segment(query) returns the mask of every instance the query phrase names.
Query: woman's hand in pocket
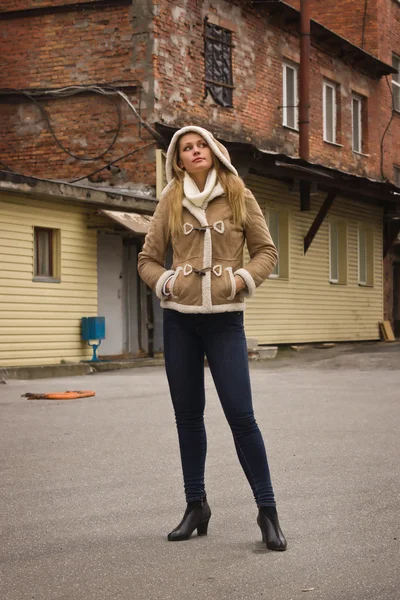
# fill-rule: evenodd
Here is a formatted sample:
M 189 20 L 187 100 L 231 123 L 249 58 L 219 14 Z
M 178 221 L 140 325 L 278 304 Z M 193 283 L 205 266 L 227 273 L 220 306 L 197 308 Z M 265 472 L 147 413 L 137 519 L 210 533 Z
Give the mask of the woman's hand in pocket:
M 236 288 L 236 292 L 238 293 L 242 291 L 246 286 L 244 281 L 239 275 L 235 275 Z

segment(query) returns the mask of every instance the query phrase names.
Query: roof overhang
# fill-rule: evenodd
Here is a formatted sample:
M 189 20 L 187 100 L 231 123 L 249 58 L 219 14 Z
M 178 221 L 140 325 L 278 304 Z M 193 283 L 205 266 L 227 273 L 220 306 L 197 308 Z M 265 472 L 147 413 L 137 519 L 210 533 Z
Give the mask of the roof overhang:
M 280 153 L 274 152 L 260 148 L 251 143 L 236 141 L 228 141 L 219 136 L 217 136 L 226 147 L 236 162 L 236 166 L 245 165 L 248 172 L 280 180 L 301 180 L 316 183 L 323 192 L 335 189 L 342 194 L 361 201 L 367 201 L 382 204 L 400 205 L 400 189 L 389 182 L 381 181 L 363 176 L 354 174 Z M 169 140 L 178 129 L 158 123 L 156 129 Z
M 119 211 L 101 209 L 101 213 L 108 217 L 120 225 L 127 230 L 137 235 L 145 235 L 148 231 L 151 220 L 151 217 L 146 215 L 142 215 L 135 213 L 130 213 Z
M 151 195 L 139 194 L 131 190 L 105 189 L 70 183 L 63 181 L 57 181 L 24 176 L 6 171 L 0 171 L 0 195 L 4 194 L 34 197 L 43 199 L 72 202 L 97 208 L 113 208 L 128 212 L 135 212 L 141 214 L 152 215 L 159 201 Z
M 355 68 L 364 72 L 371 77 L 377 78 L 397 72 L 393 66 L 382 61 L 333 31 L 329 29 L 317 21 L 311 19 L 310 24 L 311 42 L 325 51 L 350 64 Z M 284 27 L 300 25 L 300 18 L 301 12 L 282 0 L 248 0 L 248 4 L 254 4 L 258 6 L 265 6 L 271 16 L 278 26 Z

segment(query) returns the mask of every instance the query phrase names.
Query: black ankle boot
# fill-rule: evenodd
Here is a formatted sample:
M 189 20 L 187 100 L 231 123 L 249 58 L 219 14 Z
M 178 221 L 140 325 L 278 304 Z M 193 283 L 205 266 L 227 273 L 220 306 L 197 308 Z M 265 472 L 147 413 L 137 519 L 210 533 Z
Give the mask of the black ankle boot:
M 203 536 L 207 535 L 208 525 L 211 515 L 211 511 L 206 498 L 198 501 L 188 503 L 182 520 L 179 524 L 168 536 L 168 541 L 180 541 L 189 539 L 195 529 L 197 529 L 198 536 Z
M 272 507 L 259 507 L 259 511 L 257 521 L 262 533 L 262 539 L 268 549 L 278 551 L 284 551 L 287 547 L 287 543 L 279 524 L 278 515 L 275 507 L 271 506 Z

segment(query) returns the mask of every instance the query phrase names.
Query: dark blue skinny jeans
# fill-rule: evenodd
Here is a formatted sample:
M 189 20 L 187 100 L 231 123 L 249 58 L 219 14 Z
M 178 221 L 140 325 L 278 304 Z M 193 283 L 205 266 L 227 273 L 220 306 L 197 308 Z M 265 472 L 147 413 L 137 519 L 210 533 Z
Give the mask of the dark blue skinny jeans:
M 185 314 L 169 309 L 164 309 L 164 348 L 166 371 L 177 424 L 186 500 L 190 502 L 198 500 L 205 496 L 204 476 L 207 444 L 204 420 L 205 398 L 204 375 L 204 354 L 206 356 L 223 410 L 231 429 L 239 461 L 251 487 L 258 506 L 276 506 L 263 438 L 254 417 L 249 373 L 246 341 L 244 332 L 242 312 L 229 312 L 217 314 Z

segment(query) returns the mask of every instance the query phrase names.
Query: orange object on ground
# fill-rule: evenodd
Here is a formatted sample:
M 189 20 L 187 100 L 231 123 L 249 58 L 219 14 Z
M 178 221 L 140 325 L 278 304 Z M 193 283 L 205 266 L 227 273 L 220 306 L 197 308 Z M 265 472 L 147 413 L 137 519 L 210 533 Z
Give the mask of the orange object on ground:
M 27 393 L 22 396 L 27 397 L 28 400 L 38 399 L 67 400 L 83 398 L 96 396 L 94 391 L 85 390 L 87 391 L 72 391 L 49 393 L 41 394 Z

